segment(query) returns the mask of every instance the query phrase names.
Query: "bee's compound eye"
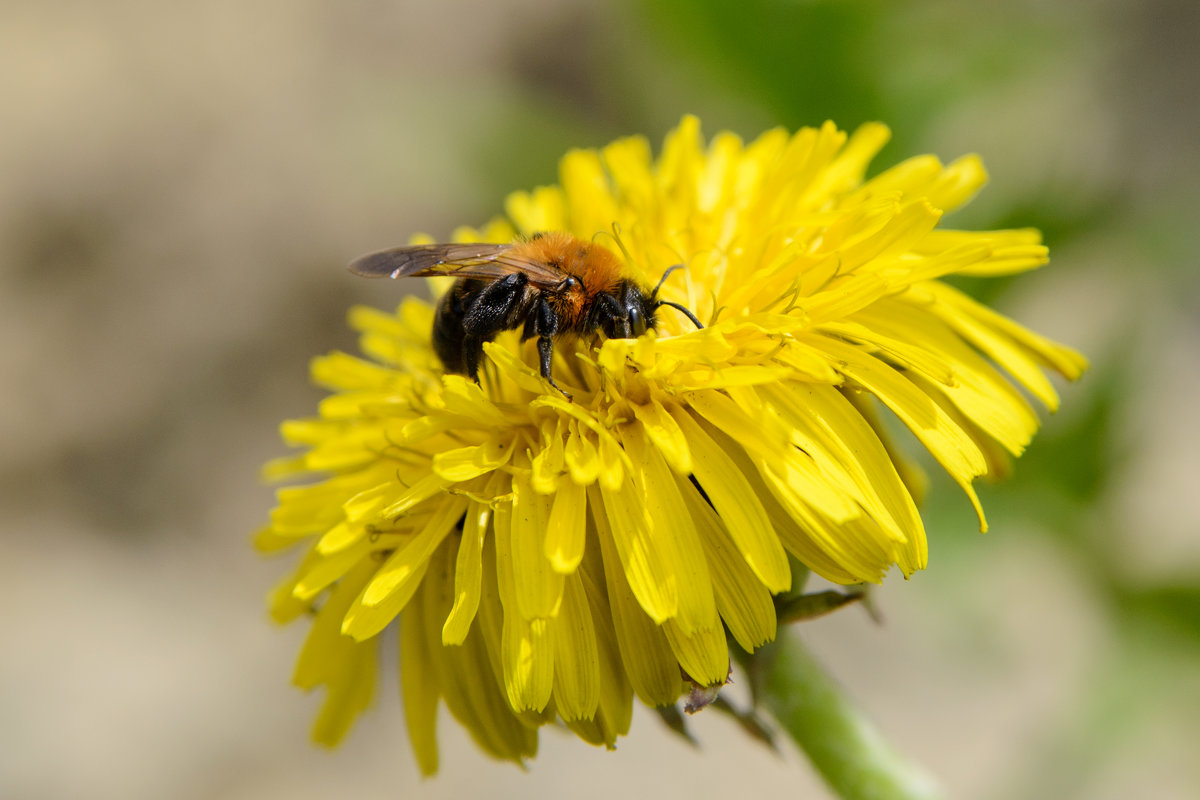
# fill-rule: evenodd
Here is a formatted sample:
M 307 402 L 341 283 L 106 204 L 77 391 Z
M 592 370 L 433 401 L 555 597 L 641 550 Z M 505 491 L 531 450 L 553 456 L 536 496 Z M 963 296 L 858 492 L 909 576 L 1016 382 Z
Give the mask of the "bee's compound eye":
M 645 333 L 647 329 L 646 319 L 641 310 L 635 306 L 629 307 L 629 321 L 632 334 L 634 337 L 638 337 Z

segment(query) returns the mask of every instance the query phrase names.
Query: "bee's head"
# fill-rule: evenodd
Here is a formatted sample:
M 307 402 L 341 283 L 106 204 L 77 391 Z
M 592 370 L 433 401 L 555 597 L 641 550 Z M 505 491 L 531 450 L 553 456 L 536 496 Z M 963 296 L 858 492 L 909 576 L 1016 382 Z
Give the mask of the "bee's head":
M 699 329 L 704 327 L 689 309 L 679 304 L 657 298 L 659 289 L 666 278 L 676 267 L 669 268 L 654 290 L 648 297 L 637 284 L 631 281 L 622 281 L 614 295 L 621 313 L 603 313 L 599 319 L 600 327 L 608 338 L 636 338 L 657 326 L 657 310 L 664 305 L 675 308 L 687 316 Z
M 617 309 L 607 308 L 601 311 L 599 318 L 600 327 L 607 338 L 636 338 L 656 326 L 656 311 L 658 306 L 652 297 L 648 298 L 636 283 L 629 281 L 621 281 L 613 295 Z

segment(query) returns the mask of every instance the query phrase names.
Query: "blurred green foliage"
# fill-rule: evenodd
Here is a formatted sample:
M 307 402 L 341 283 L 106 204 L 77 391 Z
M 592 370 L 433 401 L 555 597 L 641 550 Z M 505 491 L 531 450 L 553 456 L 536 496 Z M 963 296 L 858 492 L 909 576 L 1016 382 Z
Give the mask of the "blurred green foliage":
M 688 53 L 710 71 L 727 91 L 734 92 L 758 104 L 780 124 L 793 128 L 833 119 L 848 127 L 888 116 L 887 95 L 877 76 L 881 75 L 879 54 L 873 46 L 882 17 L 878 12 L 880 4 L 873 2 L 834 2 L 784 3 L 773 0 L 744 0 L 738 3 L 694 2 L 687 0 L 649 0 L 642 5 L 649 28 L 660 32 L 664 41 L 676 52 Z

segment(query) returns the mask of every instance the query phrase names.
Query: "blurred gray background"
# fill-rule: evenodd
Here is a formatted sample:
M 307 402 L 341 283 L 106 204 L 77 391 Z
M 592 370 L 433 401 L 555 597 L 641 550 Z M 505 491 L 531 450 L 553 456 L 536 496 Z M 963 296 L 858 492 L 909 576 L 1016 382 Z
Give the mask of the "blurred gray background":
M 309 356 L 355 345 L 343 317 L 353 302 L 393 307 L 402 287 L 355 281 L 342 268 L 354 255 L 492 216 L 508 191 L 552 181 L 564 150 L 641 132 L 657 144 L 684 112 L 749 138 L 769 126 L 885 120 L 896 133 L 877 168 L 919 153 L 981 153 L 994 178 L 980 200 L 948 222 L 963 227 L 1038 225 L 1052 248 L 1051 266 L 1015 280 L 959 283 L 1023 322 L 1085 351 L 1095 364 L 1002 486 L 982 488 L 993 531 L 982 538 L 960 493 L 932 473 L 929 571 L 881 590 L 882 627 L 854 608 L 802 628 L 811 646 L 898 748 L 928 767 L 956 798 L 1192 798 L 1200 791 L 1200 512 L 1194 499 L 1200 470 L 1197 254 L 1200 11 L 1186 0 L 1004 3 L 743 0 L 344 2 L 229 0 L 178 4 L 4 0 L 0 5 L 0 444 L 0 795 L 6 798 L 613 797 L 828 796 L 797 752 L 766 753 L 713 713 L 692 720 L 703 749 L 688 749 L 644 712 L 611 755 L 548 729 L 529 773 L 479 755 L 448 717 L 442 727 L 442 775 L 422 783 L 407 748 L 390 650 L 377 705 L 338 752 L 322 752 L 307 741 L 317 701 L 288 686 L 304 627 L 270 627 L 262 598 L 286 565 L 257 557 L 248 540 L 273 503 L 257 467 L 280 453 L 278 421 L 312 413 L 321 394 L 306 381 Z

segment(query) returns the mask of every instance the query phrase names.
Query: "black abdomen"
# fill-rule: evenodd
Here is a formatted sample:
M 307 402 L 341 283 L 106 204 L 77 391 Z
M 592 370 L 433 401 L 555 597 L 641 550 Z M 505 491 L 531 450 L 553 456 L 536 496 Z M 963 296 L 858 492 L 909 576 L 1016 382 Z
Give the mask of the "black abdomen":
M 447 372 L 461 374 L 468 374 L 464 356 L 464 319 L 469 299 L 484 285 L 480 280 L 459 280 L 447 291 L 437 309 L 432 332 L 432 341 L 435 351 Z

